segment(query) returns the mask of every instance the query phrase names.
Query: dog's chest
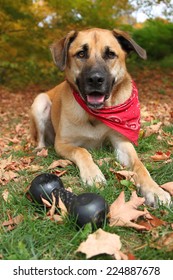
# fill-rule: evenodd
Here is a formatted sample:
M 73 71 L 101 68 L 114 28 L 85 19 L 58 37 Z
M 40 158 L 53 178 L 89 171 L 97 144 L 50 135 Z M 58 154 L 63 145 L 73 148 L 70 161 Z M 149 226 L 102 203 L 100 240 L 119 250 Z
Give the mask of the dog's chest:
M 107 136 L 107 135 L 110 130 L 110 128 L 94 118 L 91 118 L 83 122 L 73 123 L 72 123 L 67 120 L 64 122 L 62 127 L 61 128 L 61 137 L 67 139 L 67 138 L 76 146 L 80 146 L 88 148 L 94 148 L 100 145 L 104 141 Z

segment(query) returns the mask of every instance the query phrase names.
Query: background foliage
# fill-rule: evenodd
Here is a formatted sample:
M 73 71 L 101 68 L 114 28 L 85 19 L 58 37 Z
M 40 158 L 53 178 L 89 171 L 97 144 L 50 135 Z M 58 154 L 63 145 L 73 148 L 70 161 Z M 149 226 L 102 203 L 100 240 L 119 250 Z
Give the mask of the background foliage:
M 19 0 L 15 1 L 9 0 L 0 0 L 0 84 L 13 88 L 22 88 L 27 85 L 39 84 L 46 85 L 48 87 L 53 86 L 62 76 L 53 64 L 49 49 L 49 45 L 56 39 L 61 37 L 70 30 L 74 29 L 78 30 L 95 26 L 99 27 L 112 29 L 116 27 L 128 31 L 137 41 L 143 47 L 147 49 L 149 60 L 163 60 L 165 65 L 172 65 L 173 59 L 172 53 L 173 47 L 171 43 L 173 40 L 173 23 L 166 20 L 157 19 L 147 21 L 143 24 L 136 23 L 135 19 L 131 15 L 134 10 L 133 1 L 124 0 L 118 1 L 111 0 L 107 1 L 99 0 L 88 0 L 84 1 L 78 0 L 57 0 Z M 136 9 L 141 8 L 145 8 L 147 2 L 150 6 L 161 1 L 148 1 L 136 1 Z M 164 1 L 168 8 L 170 1 Z M 170 7 L 166 10 L 170 12 Z

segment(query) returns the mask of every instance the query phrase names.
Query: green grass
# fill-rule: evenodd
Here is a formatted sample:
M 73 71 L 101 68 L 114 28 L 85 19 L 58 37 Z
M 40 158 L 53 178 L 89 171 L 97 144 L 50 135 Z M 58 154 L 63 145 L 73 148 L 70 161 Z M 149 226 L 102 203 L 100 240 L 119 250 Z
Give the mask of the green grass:
M 47 158 L 39 157 L 34 157 L 32 164 L 39 165 L 43 167 L 42 171 L 33 173 L 26 170 L 19 170 L 20 177 L 17 182 L 12 181 L 0 188 L 0 198 L 5 189 L 9 189 L 9 198 L 7 203 L 1 197 L 0 210 L 0 218 L 1 222 L 7 220 L 9 212 L 14 217 L 20 214 L 24 215 L 24 220 L 11 231 L 7 231 L 5 227 L 0 226 L 0 254 L 2 258 L 7 260 L 12 259 L 43 259 L 47 260 L 60 259 L 85 259 L 85 254 L 75 254 L 75 251 L 81 242 L 86 239 L 91 230 L 89 226 L 82 230 L 77 230 L 75 226 L 74 221 L 69 218 L 64 219 L 63 224 L 57 224 L 47 218 L 45 209 L 37 207 L 26 198 L 25 189 L 31 182 L 34 177 L 42 172 L 47 172 L 47 168 L 53 160 L 58 159 L 53 148 L 49 148 L 49 155 Z M 119 170 L 114 160 L 114 156 L 111 148 L 107 145 L 105 149 L 91 151 L 93 157 L 95 161 L 100 158 L 109 157 L 112 159 L 109 163 L 105 163 L 100 167 L 107 180 L 107 184 L 104 189 L 99 190 L 95 187 L 90 188 L 83 185 L 79 177 L 79 172 L 76 166 L 72 165 L 67 167 L 68 172 L 62 177 L 65 187 L 71 186 L 76 194 L 89 191 L 99 193 L 107 200 L 109 204 L 115 200 L 122 190 L 125 190 L 126 199 L 129 199 L 131 192 L 134 187 L 130 188 L 121 185 L 110 171 L 110 167 Z M 137 259 L 173 259 L 173 252 L 168 252 L 152 248 L 153 240 L 153 232 L 140 232 L 132 228 L 118 227 L 110 228 L 107 223 L 103 229 L 109 232 L 119 234 L 122 244 L 122 251 L 134 254 Z M 157 140 L 155 135 L 139 140 L 139 146 L 136 148 L 141 158 L 151 173 L 154 179 L 160 184 L 173 180 L 173 163 L 164 164 L 163 162 L 152 162 L 150 156 L 159 150 L 166 151 L 168 148 L 166 142 Z M 161 205 L 159 209 L 147 208 L 151 213 L 170 223 L 173 223 L 173 207 L 168 208 Z M 155 230 L 160 238 L 166 233 L 171 232 L 172 228 L 168 225 L 159 227 Z M 31 156 L 36 154 L 32 150 L 30 155 L 26 152 L 16 151 L 11 153 L 13 154 L 13 158 L 17 160 L 24 156 Z M 93 257 L 93 259 L 112 259 L 111 256 L 103 255 Z M 173 128 L 169 127 L 164 130 L 173 134 Z M 9 154 L 4 154 L 3 158 L 9 157 Z

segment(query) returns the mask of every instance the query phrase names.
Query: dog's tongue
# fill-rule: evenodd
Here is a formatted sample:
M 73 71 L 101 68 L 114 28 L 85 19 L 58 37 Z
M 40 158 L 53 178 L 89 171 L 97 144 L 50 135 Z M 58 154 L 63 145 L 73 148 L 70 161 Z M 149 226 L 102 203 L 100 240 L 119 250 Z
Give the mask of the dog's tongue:
M 91 104 L 100 104 L 104 102 L 104 100 L 105 96 L 103 95 L 87 95 L 87 102 Z

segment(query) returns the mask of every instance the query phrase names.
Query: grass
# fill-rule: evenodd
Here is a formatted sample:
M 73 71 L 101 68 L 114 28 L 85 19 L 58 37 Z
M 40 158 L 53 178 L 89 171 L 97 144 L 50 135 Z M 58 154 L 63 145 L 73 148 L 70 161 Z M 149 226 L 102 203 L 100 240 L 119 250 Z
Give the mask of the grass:
M 1 198 L 0 209 L 0 219 L 2 222 L 8 219 L 9 212 L 13 217 L 20 214 L 24 215 L 24 220 L 11 231 L 7 231 L 5 227 L 0 227 L 0 257 L 7 260 L 12 259 L 20 260 L 25 259 L 43 259 L 47 260 L 62 259 L 85 259 L 85 255 L 81 254 L 75 254 L 75 251 L 78 247 L 80 243 L 86 239 L 91 230 L 89 225 L 83 230 L 77 230 L 74 223 L 70 218 L 66 218 L 62 224 L 57 224 L 47 218 L 45 209 L 37 207 L 28 200 L 25 195 L 25 190 L 32 180 L 39 172 L 33 173 L 26 170 L 19 170 L 20 178 L 16 181 L 10 181 L 7 185 L 0 187 L 0 198 L 5 189 L 9 189 L 9 198 L 7 203 Z M 95 161 L 100 158 L 111 157 L 109 163 L 106 162 L 100 167 L 107 180 L 107 185 L 102 190 L 98 190 L 95 186 L 91 188 L 83 186 L 79 177 L 79 172 L 76 166 L 72 165 L 67 167 L 68 172 L 62 177 L 65 187 L 71 186 L 73 190 L 76 194 L 89 191 L 99 193 L 106 199 L 109 204 L 112 203 L 123 189 L 128 200 L 134 187 L 122 186 L 116 179 L 114 174 L 110 172 L 110 167 L 118 170 L 111 148 L 108 145 L 105 149 L 91 151 L 93 157 Z M 154 231 L 146 232 L 140 232 L 132 228 L 118 227 L 110 228 L 106 223 L 104 230 L 109 232 L 118 234 L 121 239 L 123 252 L 134 254 L 137 259 L 164 259 L 166 260 L 173 259 L 173 252 L 167 252 L 163 249 L 159 250 L 152 247 L 155 232 L 159 238 L 172 230 L 170 225 L 157 227 Z M 164 164 L 162 163 L 151 162 L 150 155 L 159 150 L 163 151 L 168 149 L 168 145 L 163 141 L 158 142 L 155 134 L 147 138 L 140 139 L 137 150 L 141 158 L 151 173 L 154 178 L 160 185 L 168 181 L 173 181 L 173 163 Z M 42 172 L 47 172 L 47 168 L 57 157 L 53 148 L 49 148 L 49 155 L 47 158 L 39 157 L 35 157 L 32 164 L 43 166 Z M 170 223 L 173 223 L 173 208 L 168 208 L 160 205 L 160 209 L 155 209 L 147 208 L 153 214 Z M 11 153 L 16 161 L 22 157 L 34 156 L 34 150 L 28 156 L 28 152 L 15 151 Z M 99 255 L 92 259 L 113 259 L 109 255 Z M 173 128 L 169 127 L 164 130 L 173 134 Z M 3 154 L 3 158 L 9 157 L 9 154 Z

